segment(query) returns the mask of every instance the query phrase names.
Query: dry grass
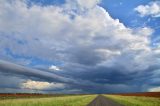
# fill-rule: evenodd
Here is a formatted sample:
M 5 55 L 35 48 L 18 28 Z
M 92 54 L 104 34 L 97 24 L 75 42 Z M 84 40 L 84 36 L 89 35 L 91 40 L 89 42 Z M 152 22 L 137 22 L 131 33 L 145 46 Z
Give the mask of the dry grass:
M 131 96 L 126 96 L 112 95 L 104 95 L 107 97 L 116 101 L 121 104 L 124 104 L 126 106 L 160 106 L 160 98 L 149 97 L 145 97 Z
M 12 99 L 4 100 L 0 100 L 0 106 L 85 106 L 90 102 L 97 96 L 95 95 L 84 95 L 82 96 L 71 96 L 59 97 L 55 97 L 39 98 L 33 98 L 17 99 Z

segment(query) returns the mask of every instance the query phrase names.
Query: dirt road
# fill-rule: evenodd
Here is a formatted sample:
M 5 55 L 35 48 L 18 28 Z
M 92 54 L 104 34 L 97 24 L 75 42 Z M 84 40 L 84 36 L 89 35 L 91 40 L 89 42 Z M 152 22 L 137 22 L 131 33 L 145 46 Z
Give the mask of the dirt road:
M 124 106 L 120 104 L 119 104 L 116 102 L 105 97 L 105 96 L 100 95 L 96 97 L 92 102 L 87 105 L 88 106 Z

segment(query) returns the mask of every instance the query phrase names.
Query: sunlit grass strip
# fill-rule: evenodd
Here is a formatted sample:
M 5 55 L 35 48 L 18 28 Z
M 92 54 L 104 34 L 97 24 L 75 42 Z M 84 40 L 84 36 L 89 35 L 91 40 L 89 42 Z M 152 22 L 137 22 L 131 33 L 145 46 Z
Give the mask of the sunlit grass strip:
M 73 96 L 57 97 L 44 98 L 40 98 L 24 99 L 18 99 L 2 100 L 0 102 L 0 106 L 85 106 L 90 102 L 97 96 L 95 95 L 84 95 L 86 96 L 82 95 L 84 96 Z
M 121 104 L 125 105 L 126 106 L 160 106 L 160 98 L 147 97 L 143 97 L 131 96 L 125 96 L 111 95 L 104 95 L 107 97 L 116 101 Z

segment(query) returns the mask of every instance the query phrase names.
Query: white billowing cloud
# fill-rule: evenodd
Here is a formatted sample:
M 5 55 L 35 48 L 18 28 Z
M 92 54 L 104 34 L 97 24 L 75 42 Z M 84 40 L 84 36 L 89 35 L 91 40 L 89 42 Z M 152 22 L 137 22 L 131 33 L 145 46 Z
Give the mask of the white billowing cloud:
M 50 89 L 54 90 L 52 89 L 57 89 L 64 88 L 64 84 L 58 83 L 52 83 L 39 81 L 27 80 L 27 81 L 21 84 L 21 88 L 30 89 L 43 90 Z
M 138 34 L 144 36 L 142 35 L 147 36 L 153 35 L 151 34 L 155 31 L 154 30 L 148 27 L 144 27 L 144 28 L 137 29 L 136 32 L 136 33 L 140 33 Z
M 97 5 L 100 1 L 101 0 L 86 0 L 88 1 L 84 0 L 77 0 L 78 4 L 82 7 L 88 8 L 92 8 Z
M 154 51 L 150 46 L 150 37 L 152 34 L 152 30 L 146 27 L 144 28 L 134 29 L 128 28 L 122 23 L 117 19 L 113 19 L 105 9 L 97 5 L 101 1 L 97 0 L 75 0 L 71 2 L 69 0 L 66 4 L 59 6 L 50 5 L 48 6 L 41 6 L 34 4 L 28 7 L 25 1 L 19 0 L 15 0 L 11 2 L 5 0 L 0 2 L 0 53 L 4 53 L 5 48 L 9 48 L 13 53 L 13 54 L 40 58 L 47 60 L 54 61 L 59 61 L 64 63 L 72 63 L 84 65 L 89 62 L 93 62 L 93 66 L 99 65 L 103 65 L 106 67 L 122 67 L 126 69 L 131 71 L 140 70 L 146 69 L 151 66 L 158 62 L 158 58 L 154 55 Z M 75 4 L 79 5 L 79 8 L 73 8 Z M 81 8 L 86 11 L 81 11 L 80 7 Z M 55 66 L 51 68 L 58 68 Z M 20 40 L 23 44 L 19 43 Z M 5 55 L 8 56 L 8 54 Z
M 160 92 L 160 87 L 153 87 L 155 88 L 151 88 L 147 91 L 152 92 Z
M 49 68 L 49 70 L 53 70 L 58 71 L 60 70 L 60 68 L 54 65 L 51 65 Z
M 139 6 L 135 8 L 135 12 L 136 10 L 143 18 L 143 16 L 147 16 L 160 17 L 160 2 L 158 1 L 153 1 L 155 2 L 151 2 L 147 5 L 139 5 Z
M 87 9 L 91 9 L 95 7 L 96 5 L 97 7 L 97 3 L 98 4 L 102 1 L 100 0 L 65 0 L 67 1 L 67 5 L 71 6 L 71 8 L 74 8 L 72 7 L 77 8 L 81 10 Z M 70 8 L 70 7 L 69 6 L 69 8 Z

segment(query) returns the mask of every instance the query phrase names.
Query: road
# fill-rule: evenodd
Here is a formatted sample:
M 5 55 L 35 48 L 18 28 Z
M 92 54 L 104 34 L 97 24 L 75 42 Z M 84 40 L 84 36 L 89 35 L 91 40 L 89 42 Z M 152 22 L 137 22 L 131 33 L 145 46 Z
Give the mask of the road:
M 120 104 L 119 104 L 116 102 L 112 100 L 107 98 L 107 97 L 100 95 L 96 97 L 92 102 L 87 105 L 88 106 L 125 106 Z

